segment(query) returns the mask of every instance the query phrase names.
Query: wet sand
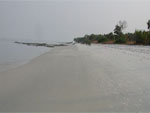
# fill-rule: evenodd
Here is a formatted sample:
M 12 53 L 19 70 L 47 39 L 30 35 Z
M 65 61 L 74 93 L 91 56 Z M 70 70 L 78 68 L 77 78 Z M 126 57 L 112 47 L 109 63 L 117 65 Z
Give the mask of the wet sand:
M 80 45 L 73 45 L 75 46 L 60 47 L 54 48 L 49 52 L 34 59 L 29 63 L 14 69 L 0 73 L 0 112 L 68 112 L 110 112 L 138 112 L 142 111 L 143 112 L 150 111 L 150 52 L 148 47 L 140 46 L 135 47 L 131 46 L 113 45 L 94 45 L 90 46 Z

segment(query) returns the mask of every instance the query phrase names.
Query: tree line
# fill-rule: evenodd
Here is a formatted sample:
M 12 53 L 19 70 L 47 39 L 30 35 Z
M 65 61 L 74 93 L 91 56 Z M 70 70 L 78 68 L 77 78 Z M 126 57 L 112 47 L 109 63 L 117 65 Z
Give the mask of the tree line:
M 83 37 L 78 37 L 74 39 L 75 42 L 85 44 L 91 45 L 91 43 L 95 43 L 112 44 L 133 44 L 146 45 L 150 45 L 150 20 L 148 20 L 147 25 L 148 31 L 142 30 L 144 31 L 140 30 L 135 30 L 135 32 L 133 33 L 123 33 L 123 31 L 127 26 L 127 22 L 125 21 L 119 21 L 117 25 L 115 27 L 113 31 L 114 32 L 111 32 L 107 34 L 96 34 L 86 35 Z

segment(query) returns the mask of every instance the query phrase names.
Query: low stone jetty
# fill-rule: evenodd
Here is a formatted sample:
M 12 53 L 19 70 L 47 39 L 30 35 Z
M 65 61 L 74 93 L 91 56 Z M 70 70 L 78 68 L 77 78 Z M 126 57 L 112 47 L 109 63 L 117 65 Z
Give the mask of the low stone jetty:
M 31 43 L 21 42 L 15 41 L 14 43 L 27 45 L 30 46 L 39 46 L 48 47 L 52 48 L 60 46 L 67 46 L 71 44 L 75 44 L 72 42 L 66 42 L 58 44 L 54 44 L 40 43 Z

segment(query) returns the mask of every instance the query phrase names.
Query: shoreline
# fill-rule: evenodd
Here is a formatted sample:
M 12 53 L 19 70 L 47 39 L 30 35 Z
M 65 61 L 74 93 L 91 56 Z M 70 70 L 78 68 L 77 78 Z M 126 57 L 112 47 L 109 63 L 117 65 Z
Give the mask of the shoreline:
M 35 56 L 31 58 L 27 59 L 23 61 L 14 62 L 10 63 L 12 62 L 6 63 L 1 63 L 0 66 L 0 72 L 8 71 L 12 69 L 16 68 L 25 64 L 29 63 L 29 62 L 37 57 L 38 57 L 50 51 L 52 50 L 50 50 L 48 51 L 47 51 L 41 54 Z M 21 42 L 15 41 L 14 43 L 12 40 L 12 43 L 23 45 L 37 47 L 43 47 L 52 48 L 52 49 L 56 47 L 59 47 L 68 46 L 72 44 L 73 45 L 75 44 L 72 42 L 66 42 L 57 44 L 53 44 L 41 43 L 35 43 Z
M 5 56 L 7 55 L 10 50 L 10 48 L 6 53 L 4 52 L 4 55 L 3 55 L 1 56 L 4 60 L 3 62 L 3 59 L 0 63 L 0 72 L 3 72 L 11 70 L 15 68 L 17 68 L 23 65 L 28 63 L 37 57 L 38 57 L 46 53 L 51 51 L 53 49 L 48 49 L 41 47 L 37 47 L 39 48 L 33 47 L 22 46 L 21 45 L 21 49 L 16 49 L 16 47 L 19 48 L 20 46 L 15 46 L 17 47 L 11 46 L 9 46 L 13 48 L 11 50 L 12 54 L 13 54 L 13 51 L 15 55 L 13 55 L 12 56 L 4 58 L 4 56 L 5 54 Z M 23 54 L 23 56 L 20 52 L 20 51 L 24 51 L 25 50 L 25 51 Z M 8 42 L 10 43 L 8 44 L 13 44 L 13 41 L 12 43 Z M 19 50 L 19 52 L 17 52 L 15 51 Z M 31 55 L 26 55 L 26 54 L 30 54 Z M 5 49 L 5 46 L 4 47 Z
M 16 69 L 29 63 L 33 60 L 36 59 L 36 58 L 41 56 L 51 51 L 51 50 L 47 52 L 46 52 L 32 58 L 25 61 L 21 61 L 16 63 L 6 64 L 5 63 L 0 65 L 2 66 L 0 67 L 1 69 L 0 68 L 0 73 L 10 71 Z

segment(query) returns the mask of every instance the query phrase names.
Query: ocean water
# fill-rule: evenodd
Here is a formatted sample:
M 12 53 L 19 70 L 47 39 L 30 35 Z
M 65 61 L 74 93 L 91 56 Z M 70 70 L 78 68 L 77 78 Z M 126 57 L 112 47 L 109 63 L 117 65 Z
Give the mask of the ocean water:
M 38 47 L 23 45 L 14 43 L 13 41 L 0 41 L 0 72 L 10 70 L 8 69 L 14 68 L 21 65 L 26 63 L 30 61 L 32 59 L 45 53 L 46 52 L 50 51 L 51 49 L 52 48 L 42 47 Z

